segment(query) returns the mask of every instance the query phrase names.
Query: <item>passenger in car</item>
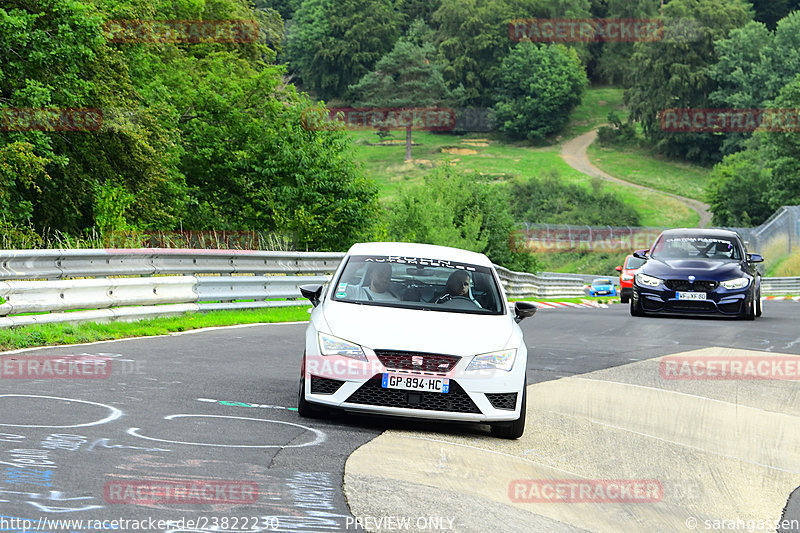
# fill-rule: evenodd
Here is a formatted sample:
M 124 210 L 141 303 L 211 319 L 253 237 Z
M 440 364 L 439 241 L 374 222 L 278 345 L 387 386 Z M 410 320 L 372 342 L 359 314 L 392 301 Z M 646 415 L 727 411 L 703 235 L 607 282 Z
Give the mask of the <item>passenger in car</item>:
M 369 266 L 361 289 L 362 297 L 361 299 L 373 301 L 395 301 L 400 299 L 394 292 L 391 286 L 392 265 L 388 263 L 377 263 Z

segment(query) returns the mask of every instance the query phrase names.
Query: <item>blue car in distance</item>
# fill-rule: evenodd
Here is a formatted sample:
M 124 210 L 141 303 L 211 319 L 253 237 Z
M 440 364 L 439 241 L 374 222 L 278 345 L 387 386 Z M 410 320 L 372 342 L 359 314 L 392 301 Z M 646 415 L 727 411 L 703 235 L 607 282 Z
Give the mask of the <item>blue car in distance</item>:
M 609 296 L 616 296 L 617 292 L 616 287 L 612 279 L 608 278 L 599 278 L 592 281 L 592 284 L 589 286 L 588 291 L 590 296 L 598 296 L 602 295 Z

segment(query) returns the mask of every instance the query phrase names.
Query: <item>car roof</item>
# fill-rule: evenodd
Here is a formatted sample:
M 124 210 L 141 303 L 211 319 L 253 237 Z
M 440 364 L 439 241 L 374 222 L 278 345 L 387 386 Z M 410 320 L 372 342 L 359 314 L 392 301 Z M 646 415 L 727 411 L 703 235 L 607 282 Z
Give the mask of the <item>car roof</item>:
M 492 266 L 491 262 L 486 255 L 479 253 L 456 248 L 436 245 L 398 242 L 369 242 L 355 244 L 348 250 L 347 255 L 371 255 L 400 256 L 430 259 L 450 260 L 483 266 Z
M 718 229 L 690 228 L 676 228 L 676 229 L 663 230 L 662 235 L 667 237 L 682 236 L 716 237 L 724 237 L 736 239 L 742 239 L 736 232 L 730 230 Z

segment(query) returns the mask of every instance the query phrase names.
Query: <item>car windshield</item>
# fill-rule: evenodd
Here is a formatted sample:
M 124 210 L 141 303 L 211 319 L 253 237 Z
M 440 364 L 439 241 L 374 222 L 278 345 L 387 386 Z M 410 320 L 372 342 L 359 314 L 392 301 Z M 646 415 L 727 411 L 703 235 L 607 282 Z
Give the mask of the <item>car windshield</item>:
M 611 280 L 607 279 L 597 279 L 592 282 L 593 286 L 597 286 L 610 285 L 612 284 Z
M 500 315 L 505 313 L 502 298 L 491 269 L 487 267 L 438 259 L 390 256 L 350 256 L 340 276 L 335 282 L 332 299 L 336 301 L 370 305 L 439 311 Z
M 737 260 L 741 260 L 741 252 L 738 245 L 732 240 L 724 237 L 710 236 L 662 236 L 656 242 L 650 257 L 661 260 L 668 259 Z
M 630 256 L 627 261 L 625 267 L 626 269 L 631 270 L 638 269 L 644 264 L 645 260 L 636 257 Z

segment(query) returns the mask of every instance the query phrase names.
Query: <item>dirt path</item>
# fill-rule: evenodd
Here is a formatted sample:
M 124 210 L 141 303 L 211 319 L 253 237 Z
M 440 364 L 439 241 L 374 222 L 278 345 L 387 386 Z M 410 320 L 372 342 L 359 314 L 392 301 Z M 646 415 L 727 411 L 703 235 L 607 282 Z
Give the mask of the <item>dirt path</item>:
M 596 129 L 571 139 L 563 144 L 560 153 L 563 160 L 574 169 L 589 176 L 596 177 L 624 185 L 668 196 L 678 200 L 689 208 L 698 213 L 700 219 L 697 225 L 702 228 L 706 227 L 710 224 L 711 218 L 708 205 L 700 201 L 661 191 L 633 183 L 611 176 L 592 164 L 587 155 L 587 148 L 593 143 L 597 136 Z

